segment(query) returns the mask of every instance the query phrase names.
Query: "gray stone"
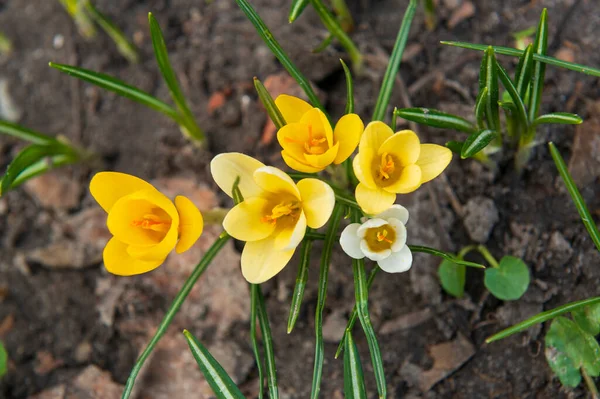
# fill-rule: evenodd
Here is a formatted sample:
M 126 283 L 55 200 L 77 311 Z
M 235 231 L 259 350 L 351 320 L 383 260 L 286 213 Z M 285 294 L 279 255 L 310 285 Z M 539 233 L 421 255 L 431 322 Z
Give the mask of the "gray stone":
M 487 241 L 494 226 L 499 220 L 499 216 L 498 211 L 492 199 L 480 196 L 470 199 L 464 207 L 465 215 L 463 221 L 465 227 L 471 239 L 480 243 L 484 243 Z

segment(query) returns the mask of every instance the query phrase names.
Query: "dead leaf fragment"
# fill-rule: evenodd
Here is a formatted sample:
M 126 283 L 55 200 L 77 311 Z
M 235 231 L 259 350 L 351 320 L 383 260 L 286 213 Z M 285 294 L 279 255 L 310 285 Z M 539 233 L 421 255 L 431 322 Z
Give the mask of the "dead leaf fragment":
M 460 332 L 455 340 L 431 346 L 429 349 L 430 354 L 433 359 L 434 363 L 433 367 L 429 370 L 423 372 L 420 377 L 419 382 L 419 386 L 423 392 L 429 391 L 433 386 L 450 375 L 459 368 L 475 354 L 475 349 L 471 342 L 465 337 Z
M 474 4 L 470 1 L 464 1 L 460 6 L 460 7 L 453 11 L 447 23 L 448 28 L 452 29 L 460 23 L 465 20 L 475 15 L 475 8 Z
M 58 209 L 71 209 L 77 206 L 79 203 L 83 188 L 80 182 L 72 177 L 68 177 L 63 171 L 53 171 L 37 177 L 26 182 L 24 186 L 25 190 L 40 204 L 45 208 Z

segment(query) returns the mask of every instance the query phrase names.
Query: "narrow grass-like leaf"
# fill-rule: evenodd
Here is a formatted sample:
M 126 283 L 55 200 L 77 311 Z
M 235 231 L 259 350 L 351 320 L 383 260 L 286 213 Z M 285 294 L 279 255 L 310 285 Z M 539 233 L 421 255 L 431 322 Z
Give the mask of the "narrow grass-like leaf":
M 434 0 L 424 0 L 425 23 L 426 26 L 429 31 L 433 31 L 437 25 L 437 21 L 436 6 Z
M 263 339 L 263 344 L 266 362 L 266 369 L 267 385 L 269 390 L 269 394 L 270 399 L 278 399 L 279 395 L 277 381 L 276 369 L 272 335 L 264 298 L 259 285 L 255 285 L 254 288 L 257 292 L 256 292 L 258 303 L 258 314 L 259 322 Z
M 464 142 L 460 141 L 449 141 L 445 143 L 445 146 L 451 150 L 452 152 L 457 154 L 460 155 L 461 153 L 462 148 L 464 144 Z
M 1 340 L 0 343 L 0 378 L 1 378 L 6 374 L 8 367 L 8 355 L 6 350 Z
M 429 247 L 412 245 L 408 245 L 409 249 L 413 252 L 427 253 L 428 254 L 440 257 L 444 259 L 448 260 L 457 264 L 461 264 L 467 266 L 481 269 L 485 269 L 485 266 L 477 263 L 462 260 L 449 253 L 445 252 Z
M 240 189 L 239 188 L 240 178 L 239 174 L 234 181 L 232 188 L 232 197 L 235 205 L 237 205 L 244 201 L 244 199 Z
M 170 63 L 167 50 L 166 45 L 162 31 L 158 23 L 150 12 L 148 16 L 152 41 L 155 55 L 159 68 L 182 118 L 183 132 L 199 142 L 203 141 L 205 137 L 203 132 L 197 124 L 193 115 L 182 92 L 175 74 Z
M 538 314 L 530 318 L 501 331 L 487 338 L 485 342 L 490 343 L 504 338 L 527 329 L 535 325 L 554 318 L 565 313 L 571 312 L 577 309 L 593 304 L 600 303 L 600 296 L 599 296 L 567 304 Z
M 96 30 L 92 21 L 89 16 L 85 11 L 83 5 L 84 1 L 74 0 L 59 0 L 60 2 L 72 18 L 74 21 L 80 34 L 86 39 L 90 39 L 96 35 Z
M 259 389 L 258 398 L 262 399 L 264 395 L 264 365 L 261 357 L 256 330 L 256 321 L 258 314 L 258 286 L 254 284 L 250 284 L 251 298 L 250 333 L 252 348 L 254 354 L 257 367 L 259 383 Z
M 289 314 L 287 326 L 287 334 L 291 333 L 299 316 L 302 302 L 308 278 L 308 270 L 310 263 L 310 255 L 312 248 L 312 240 L 305 236 L 300 252 L 300 262 L 298 267 L 298 271 Z
M 10 122 L 0 120 L 0 134 L 4 134 L 20 139 L 27 141 L 34 144 L 47 144 L 54 143 L 57 141 L 54 138 L 46 135 L 24 127 Z
M 93 5 L 92 1 L 83 1 L 86 10 L 92 18 L 111 38 L 115 43 L 119 52 L 131 63 L 138 63 L 139 58 L 136 47 L 128 40 L 123 32 Z
M 255 77 L 254 80 L 254 86 L 260 99 L 268 114 L 270 118 L 273 122 L 277 129 L 281 129 L 282 127 L 286 125 L 286 121 L 274 101 L 270 94 L 260 80 Z
M 429 126 L 439 128 L 455 130 L 471 134 L 477 130 L 473 124 L 464 118 L 437 110 L 426 108 L 402 108 L 394 111 L 394 115 L 410 121 Z
M 329 34 L 311 51 L 313 54 L 317 54 L 323 52 L 326 48 L 330 46 L 333 41 L 334 37 L 332 34 Z
M 490 130 L 483 130 L 472 134 L 466 139 L 461 150 L 461 158 L 464 159 L 469 158 L 473 156 L 485 148 L 489 144 L 497 137 L 497 132 Z
M 360 357 L 357 348 L 350 331 L 347 331 L 345 335 L 344 346 L 345 351 L 344 360 L 344 394 L 346 399 L 365 399 L 367 398 L 362 367 Z
M 171 304 L 169 309 L 160 324 L 151 340 L 136 362 L 127 381 L 122 395 L 122 399 L 127 399 L 131 395 L 135 382 L 136 378 L 145 362 L 167 330 L 178 311 L 193 287 L 197 281 L 218 253 L 224 246 L 231 237 L 224 231 L 208 250 L 192 272 Z
M 311 391 L 311 399 L 317 399 L 319 395 L 321 383 L 324 357 L 323 326 L 323 312 L 325 305 L 327 292 L 328 278 L 331 256 L 336 237 L 337 232 L 343 212 L 343 207 L 337 202 L 333 210 L 326 233 L 326 237 L 323 246 L 320 267 L 318 287 L 318 294 L 315 315 L 315 334 L 316 338 L 313 377 Z
M 517 119 L 519 123 L 521 131 L 526 131 L 528 127 L 528 123 L 527 112 L 525 105 L 517 89 L 513 83 L 509 76 L 505 70 L 501 65 L 497 64 L 497 68 L 498 76 L 503 85 L 507 91 L 512 101 L 515 106 Z
M 515 78 L 515 82 L 516 88 L 520 98 L 524 100 L 531 82 L 531 76 L 533 72 L 533 44 L 529 44 L 519 59 L 519 63 L 516 71 Z
M 12 43 L 8 37 L 1 32 L 0 33 L 0 55 L 7 55 L 11 53 L 13 49 L 13 47 Z
M 538 116 L 539 110 L 541 104 L 545 75 L 546 64 L 539 61 L 534 61 L 533 66 L 533 73 L 531 83 L 531 94 L 529 100 L 529 105 L 528 109 L 529 113 L 529 120 L 532 121 Z M 533 48 L 534 53 L 540 55 L 545 55 L 547 51 L 548 34 L 547 13 L 547 9 L 544 8 L 541 15 Z
M 352 331 L 358 317 L 356 304 L 353 308 L 346 326 L 345 332 L 339 344 L 335 354 L 335 358 L 337 359 L 341 353 L 344 348 L 345 340 L 345 334 Z M 376 264 L 375 266 L 371 271 L 368 277 L 367 282 L 367 290 L 371 290 L 370 289 L 374 281 L 375 277 L 380 269 Z
M 582 221 L 597 249 L 600 251 L 600 233 L 575 183 L 572 178 L 564 161 L 554 144 L 551 141 L 548 145 L 550 150 L 551 155 L 573 201 Z
M 325 110 L 307 79 L 300 72 L 290 59 L 276 40 L 261 18 L 252 7 L 247 0 L 236 0 L 236 2 L 256 29 L 258 34 L 276 57 L 288 72 L 297 82 L 304 91 L 312 105 L 320 109 L 326 114 Z
M 354 101 L 353 84 L 353 80 L 352 75 L 349 69 L 344 61 L 341 58 L 340 61 L 344 70 L 346 82 L 347 99 L 346 104 L 345 110 L 345 114 L 349 114 L 354 112 Z
M 386 384 L 382 358 L 377 338 L 370 319 L 368 307 L 368 287 L 367 280 L 364 268 L 364 259 L 352 259 L 355 289 L 355 298 L 358 317 L 366 337 L 370 352 L 379 398 L 382 399 L 387 397 L 387 388 Z
M 346 32 L 351 32 L 354 28 L 354 21 L 345 0 L 331 0 L 331 5 L 343 30 Z
M 34 163 L 23 169 L 12 183 L 9 190 L 14 189 L 33 177 L 35 177 L 47 172 L 55 168 L 72 164 L 78 161 L 78 157 L 71 155 L 57 155 L 43 159 L 42 159 Z M 0 177 L 0 186 L 1 186 L 3 178 Z M 2 194 L 1 189 L 0 194 Z
M 487 95 L 488 91 L 487 87 L 485 87 L 479 91 L 475 104 L 475 108 L 474 112 L 477 120 L 477 125 L 480 130 L 484 130 L 486 126 L 485 125 L 485 113 L 487 101 Z
M 293 23 L 301 14 L 308 4 L 310 0 L 292 0 L 292 5 L 290 9 L 289 18 L 288 16 L 289 23 Z
M 410 0 L 409 4 L 405 12 L 389 61 L 382 83 L 372 118 L 373 121 L 380 121 L 384 118 L 399 67 L 406 44 L 411 25 L 417 8 L 418 0 Z
M 180 124 L 183 123 L 178 113 L 174 108 L 145 92 L 111 76 L 100 73 L 69 65 L 57 64 L 50 62 L 50 66 L 62 72 L 80 79 L 97 86 L 115 93 L 149 107 L 164 114 Z
M 219 363 L 201 343 L 188 331 L 184 329 L 183 333 L 187 341 L 191 351 L 203 375 L 218 399 L 246 399 L 228 374 Z
M 563 112 L 558 112 L 538 116 L 533 122 L 532 126 L 534 127 L 540 124 L 580 124 L 584 121 L 580 116 L 575 114 Z
M 500 131 L 499 109 L 498 105 L 499 95 L 497 64 L 494 51 L 492 46 L 489 46 L 486 51 L 485 56 L 486 60 L 485 65 L 485 87 L 487 87 L 486 115 L 489 128 L 496 131 Z
M 326 7 L 322 0 L 310 0 L 310 2 L 320 18 L 322 22 L 328 30 L 339 42 L 347 52 L 351 60 L 354 71 L 360 71 L 362 68 L 362 56 L 354 43 L 342 28 L 337 20 Z

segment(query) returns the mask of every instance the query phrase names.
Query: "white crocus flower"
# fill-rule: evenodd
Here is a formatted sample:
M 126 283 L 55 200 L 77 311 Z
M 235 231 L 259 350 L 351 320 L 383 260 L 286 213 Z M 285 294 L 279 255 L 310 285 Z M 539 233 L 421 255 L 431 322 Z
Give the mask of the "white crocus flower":
M 406 244 L 407 234 L 405 225 L 408 220 L 409 214 L 407 209 L 400 205 L 393 205 L 392 207 L 370 219 L 364 220 L 362 224 L 354 223 L 347 226 L 343 231 L 340 238 L 341 247 L 349 256 L 355 259 L 361 259 L 365 257 L 377 262 L 380 268 L 389 273 L 397 273 L 409 270 L 412 264 L 412 253 Z

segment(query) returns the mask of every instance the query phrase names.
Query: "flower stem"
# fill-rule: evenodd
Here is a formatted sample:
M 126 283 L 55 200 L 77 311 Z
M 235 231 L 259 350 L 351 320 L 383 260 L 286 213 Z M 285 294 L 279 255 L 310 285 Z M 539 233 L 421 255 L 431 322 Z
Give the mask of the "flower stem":
M 258 304 L 258 315 L 263 341 L 264 350 L 266 359 L 267 383 L 269 389 L 270 399 L 278 399 L 279 397 L 277 381 L 275 360 L 271 330 L 269 323 L 268 316 L 263 295 L 259 285 L 254 285 L 254 290 L 255 288 Z
M 256 362 L 257 366 L 259 383 L 259 389 L 258 398 L 261 399 L 263 398 L 264 390 L 264 376 L 263 369 L 264 365 L 260 356 L 260 353 L 256 331 L 256 321 L 258 310 L 258 292 L 259 286 L 254 284 L 250 284 L 251 296 L 251 309 L 250 332 L 252 347 Z
M 498 261 L 494 258 L 487 248 L 482 244 L 481 244 L 477 246 L 477 249 L 480 253 L 492 267 L 497 268 L 499 267 Z
M 597 388 L 593 380 L 586 371 L 584 367 L 581 368 L 581 373 L 584 379 L 586 385 L 591 395 L 592 399 L 598 399 L 599 397 L 599 393 Z

